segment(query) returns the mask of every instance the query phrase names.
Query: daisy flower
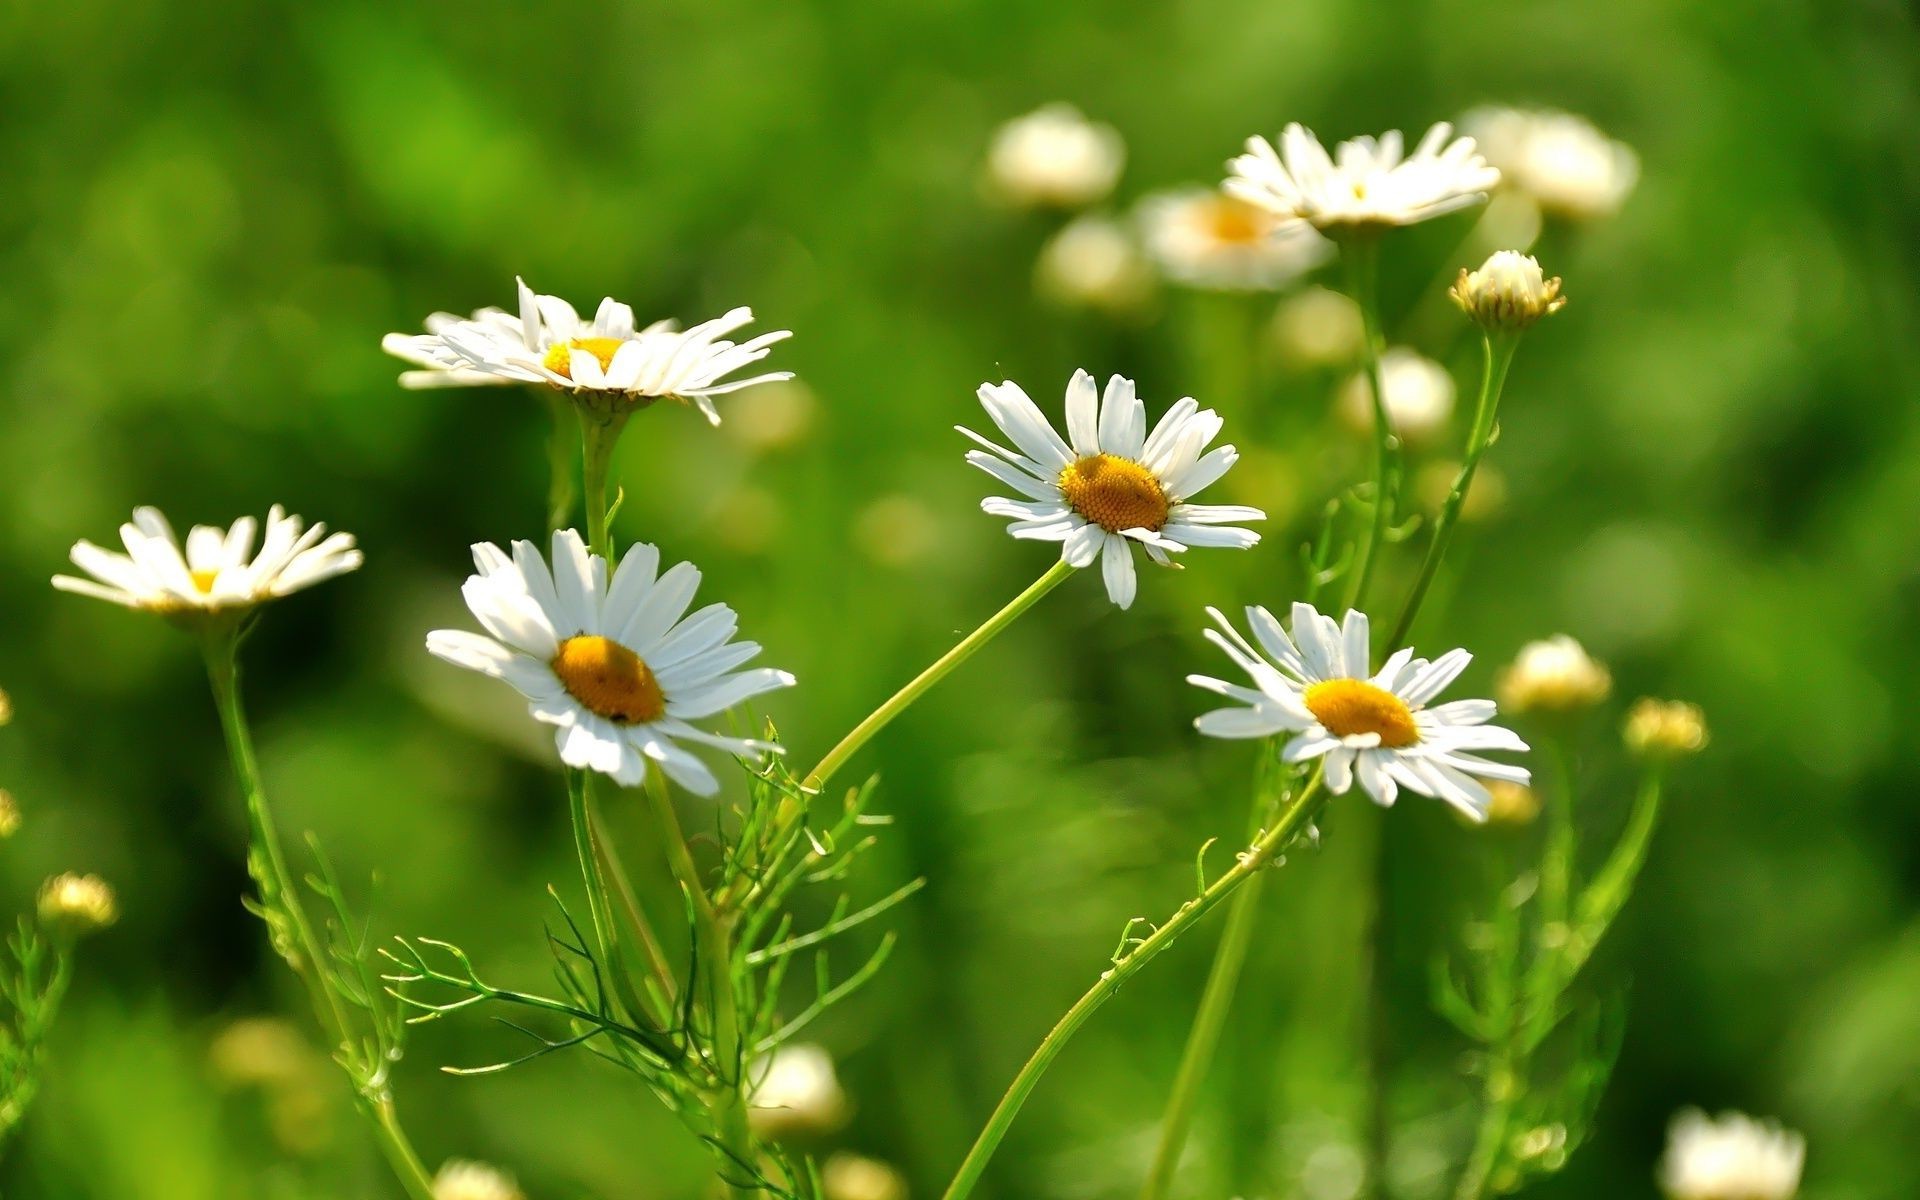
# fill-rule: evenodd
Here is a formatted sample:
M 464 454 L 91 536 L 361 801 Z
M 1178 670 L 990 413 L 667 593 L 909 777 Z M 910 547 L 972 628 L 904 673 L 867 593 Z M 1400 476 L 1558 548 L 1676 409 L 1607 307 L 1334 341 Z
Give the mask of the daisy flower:
M 1026 393 L 1012 381 L 981 385 L 978 395 L 989 416 L 1017 448 L 1009 450 L 961 426 L 958 430 L 984 448 L 968 451 L 966 460 L 1019 493 L 1022 498 L 990 497 L 981 503 L 985 513 L 1012 519 L 1009 531 L 1015 538 L 1063 542 L 1062 560 L 1079 569 L 1100 558 L 1107 592 L 1114 604 L 1126 609 L 1135 597 L 1137 581 L 1130 547 L 1137 543 L 1155 564 L 1171 565 L 1169 555 L 1196 546 L 1248 548 L 1258 543 L 1259 534 L 1226 523 L 1265 519 L 1263 511 L 1246 506 L 1194 505 L 1187 499 L 1219 479 L 1239 458 L 1231 444 L 1202 453 L 1222 428 L 1221 417 L 1186 397 L 1173 406 L 1148 434 L 1143 403 L 1137 398 L 1133 381 L 1114 375 L 1101 396 L 1090 373 L 1079 369 L 1066 388 L 1067 441 L 1062 439 Z
M 652 545 L 633 545 L 610 576 L 606 559 L 590 553 L 575 530 L 560 530 L 552 536 L 552 569 L 531 542 L 515 541 L 510 555 L 489 542 L 472 547 L 477 571 L 462 587 L 467 606 L 491 637 L 453 629 L 428 634 L 427 650 L 449 662 L 505 681 L 525 695 L 534 718 L 555 726 L 559 756 L 568 766 L 600 772 L 629 787 L 641 782 L 650 761 L 688 791 L 711 796 L 720 787 L 713 773 L 681 743 L 711 746 L 751 759 L 780 748 L 768 742 L 709 734 L 689 722 L 714 716 L 754 696 L 794 684 L 792 674 L 767 668 L 737 670 L 761 651 L 757 642 L 733 642 L 738 617 L 729 606 L 716 602 L 685 616 L 701 574 L 687 562 L 660 573 L 660 552 Z
M 1772 1121 L 1759 1121 L 1740 1113 L 1728 1112 L 1716 1120 L 1697 1110 L 1689 1109 L 1677 1115 L 1670 1126 L 1668 1148 L 1659 1168 L 1660 1187 L 1671 1200 L 1792 1200 L 1799 1190 L 1805 1154 L 1805 1139 Z
M 258 554 L 252 552 L 259 524 L 251 517 L 240 518 L 229 528 L 201 525 L 190 530 L 183 549 L 167 519 L 154 507 L 140 507 L 120 530 L 125 554 L 83 540 L 73 545 L 70 558 L 91 579 L 62 575 L 52 578 L 54 588 L 164 615 L 204 615 L 248 608 L 358 568 L 364 559 L 352 535 L 339 531 L 328 536 L 324 523 L 305 528 L 300 517 L 272 507 Z
M 1302 218 L 1323 231 L 1409 225 L 1482 202 L 1502 176 L 1476 150 L 1473 138 L 1452 138 L 1452 126 L 1442 122 L 1432 127 L 1409 155 L 1404 153 L 1401 132 L 1391 131 L 1379 138 L 1361 137 L 1340 143 L 1331 156 L 1310 131 L 1295 122 L 1282 131 L 1279 149 L 1260 136 L 1248 140 L 1246 153 L 1229 161 L 1225 190 L 1280 216 Z
M 1503 183 L 1549 212 L 1575 220 L 1603 217 L 1617 211 L 1637 183 L 1640 169 L 1638 156 L 1630 146 L 1608 137 L 1583 117 L 1561 111 L 1484 108 L 1468 113 L 1461 122 L 1502 176 Z
M 1284 218 L 1238 197 L 1211 189 L 1189 188 L 1148 197 L 1140 205 L 1139 216 L 1147 251 L 1168 279 L 1201 289 L 1254 291 L 1275 289 L 1290 283 L 1325 260 L 1330 246 L 1304 221 Z
M 1194 722 L 1201 733 L 1222 738 L 1261 738 L 1284 732 L 1294 735 L 1282 751 L 1291 764 L 1321 758 L 1328 790 L 1340 795 L 1355 781 L 1381 805 L 1392 805 L 1402 788 L 1446 801 L 1474 820 L 1484 822 L 1493 802 L 1488 790 L 1474 777 L 1524 784 L 1531 778 L 1527 769 L 1480 758 L 1480 751 L 1525 751 L 1529 747 L 1508 729 L 1486 724 L 1497 712 L 1492 700 L 1473 699 L 1428 706 L 1468 665 L 1472 655 L 1457 648 L 1432 661 L 1414 658 L 1410 648 L 1395 652 L 1377 673 L 1369 673 L 1369 620 L 1365 614 L 1349 610 L 1341 625 L 1304 602 L 1292 606 L 1292 636 L 1265 607 L 1248 607 L 1246 613 L 1258 650 L 1216 609 L 1207 610 L 1219 627 L 1205 634 L 1253 679 L 1251 688 L 1201 675 L 1188 676 L 1188 682 L 1239 703 L 1204 714 Z
M 1114 188 L 1125 160 L 1125 146 L 1119 133 L 1111 126 L 1090 121 L 1075 107 L 1065 103 L 1053 103 L 1005 123 L 994 133 L 987 160 L 988 177 L 994 188 L 1008 200 L 1024 206 L 1074 208 L 1099 200 Z
M 475 374 L 512 382 L 543 384 L 582 395 L 641 405 L 663 398 L 693 403 L 715 425 L 720 420 L 711 398 L 762 383 L 790 379 L 792 372 L 770 372 L 733 380 L 726 377 L 765 358 L 773 344 L 790 336 L 790 331 L 772 331 L 736 344 L 725 336 L 753 321 L 752 309 L 741 307 L 681 332 L 668 320 L 636 330 L 633 309 L 608 297 L 602 301 L 592 321 L 583 321 L 572 306 L 558 297 L 538 294 L 518 279 L 519 316 L 485 308 L 466 320 L 440 313 L 429 319 L 425 336 L 389 335 L 382 343 L 387 351 L 425 368 L 403 374 L 402 385 L 417 387 L 476 382 Z

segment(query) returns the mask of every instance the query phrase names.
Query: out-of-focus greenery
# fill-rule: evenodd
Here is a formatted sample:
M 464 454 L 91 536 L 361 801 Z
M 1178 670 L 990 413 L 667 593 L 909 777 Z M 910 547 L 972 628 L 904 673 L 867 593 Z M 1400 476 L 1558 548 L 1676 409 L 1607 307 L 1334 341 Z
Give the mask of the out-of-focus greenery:
M 434 311 L 511 303 L 513 275 L 584 305 L 613 292 L 648 316 L 701 319 L 740 303 L 797 335 L 774 353 L 807 387 L 722 399 L 723 428 L 665 408 L 636 421 L 622 449 L 620 533 L 690 559 L 801 686 L 767 706 L 806 760 L 1047 565 L 974 508 L 988 484 L 959 460 L 979 381 L 1014 377 L 1051 409 L 1073 366 L 1132 374 L 1154 410 L 1191 391 L 1221 408 L 1248 458 L 1224 489 L 1275 514 L 1252 554 L 1197 553 L 1184 573 L 1147 572 L 1131 613 L 1076 579 L 889 730 L 861 760 L 897 821 L 862 886 L 931 883 L 890 919 L 903 941 L 882 979 L 820 1027 L 856 1105 L 849 1125 L 820 1141 L 900 1163 L 919 1195 L 936 1194 L 1019 1061 L 1098 970 L 1124 921 L 1178 904 L 1204 838 L 1239 833 L 1251 750 L 1191 733 L 1204 701 L 1181 677 L 1221 665 L 1198 635 L 1203 604 L 1288 603 L 1300 584 L 1295 550 L 1326 488 L 1363 471 L 1366 448 L 1329 416 L 1330 379 L 1269 371 L 1252 390 L 1218 391 L 1222 324 L 1263 320 L 1268 304 L 1168 294 L 1152 320 L 1124 327 L 1049 311 L 1031 298 L 1032 259 L 1049 223 L 994 206 L 977 183 L 986 138 L 1006 118 L 1061 97 L 1122 129 L 1131 153 L 1121 196 L 1217 176 L 1242 137 L 1300 118 L 1330 136 L 1421 126 L 1491 100 L 1580 110 L 1641 152 L 1643 181 L 1617 218 L 1548 235 L 1539 251 L 1573 300 L 1521 350 L 1492 458 L 1509 490 L 1504 512 L 1469 526 L 1420 639 L 1474 648 L 1470 695 L 1523 640 L 1567 630 L 1612 663 L 1620 689 L 1697 699 L 1715 729 L 1711 751 L 1682 768 L 1644 880 L 1594 973 L 1632 986 L 1626 1046 L 1594 1140 L 1541 1196 L 1645 1196 L 1668 1114 L 1685 1103 L 1777 1114 L 1809 1135 L 1809 1200 L 1905 1200 L 1920 1190 L 1911 1137 L 1920 1124 L 1920 783 L 1907 716 L 1920 704 L 1920 412 L 1916 392 L 1916 41 L 1894 3 L 1223 3 L 497 4 L 68 2 L 0 5 L 0 678 L 18 712 L 0 736 L 0 773 L 26 820 L 0 852 L 0 883 L 16 911 L 55 870 L 98 871 L 120 892 L 122 923 L 86 947 L 41 1097 L 0 1177 L 6 1196 L 149 1198 L 394 1195 L 321 1052 L 237 1021 L 300 1009 L 241 900 L 244 828 L 192 646 L 161 623 L 49 590 L 74 538 L 106 539 L 135 503 L 220 523 L 278 502 L 361 536 L 364 570 L 275 607 L 246 651 L 266 778 L 288 829 L 319 832 L 349 881 L 379 873 L 378 927 L 457 939 L 500 977 L 541 978 L 546 884 L 572 885 L 564 799 L 543 740 L 509 694 L 427 657 L 424 631 L 459 624 L 468 542 L 539 534 L 545 413 L 513 389 L 402 393 L 377 339 Z M 1267 889 L 1261 935 L 1202 1114 L 1182 1194 L 1338 1198 L 1351 1183 L 1364 809 L 1356 795 L 1329 813 L 1324 851 L 1296 856 Z M 399 1072 L 399 1100 L 425 1155 L 497 1161 L 538 1197 L 699 1195 L 709 1159 L 652 1100 L 585 1055 L 473 1080 L 434 1069 L 503 1057 L 516 1035 L 475 1018 L 422 1028 Z M 995 1195 L 1093 1199 L 1136 1187 L 1218 925 L 1156 962 L 1058 1061 L 988 1175 Z M 1454 1041 L 1424 1000 L 1427 963 L 1490 890 L 1488 837 L 1413 799 L 1391 812 L 1400 1176 L 1425 1196 L 1470 1119 Z M 1394 236 L 1386 254 L 1390 323 L 1454 270 L 1467 215 Z M 1630 785 L 1613 750 L 1614 708 L 1588 727 L 1581 821 L 1602 839 L 1619 825 Z M 661 904 L 670 885 L 641 842 L 626 854 Z

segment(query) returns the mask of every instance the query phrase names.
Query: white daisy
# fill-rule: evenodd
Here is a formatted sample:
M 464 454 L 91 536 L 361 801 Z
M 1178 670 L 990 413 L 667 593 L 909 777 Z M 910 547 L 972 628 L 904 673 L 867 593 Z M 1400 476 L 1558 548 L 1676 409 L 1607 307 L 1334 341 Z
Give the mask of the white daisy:
M 847 1114 L 847 1101 L 830 1054 L 821 1046 L 809 1043 L 790 1043 L 757 1060 L 750 1069 L 749 1118 L 758 1134 L 775 1138 L 798 1132 L 819 1132 L 839 1126 Z
M 1792 1200 L 1799 1189 L 1805 1154 L 1805 1139 L 1771 1121 L 1759 1121 L 1739 1113 L 1726 1113 L 1716 1120 L 1691 1108 L 1677 1115 L 1670 1126 L 1668 1147 L 1658 1172 L 1662 1190 L 1673 1200 Z
M 1382 354 L 1379 363 L 1388 419 L 1394 434 L 1411 442 L 1423 442 L 1445 431 L 1455 407 L 1456 385 L 1448 368 L 1408 347 L 1392 346 Z M 1356 432 L 1370 434 L 1374 423 L 1371 384 L 1364 370 L 1349 377 L 1339 398 L 1339 417 Z
M 587 397 L 605 397 L 639 406 L 661 398 L 692 402 L 716 425 L 720 420 L 711 398 L 765 382 L 791 379 L 792 372 L 769 372 L 737 380 L 725 377 L 766 357 L 772 344 L 790 336 L 790 331 L 773 331 L 736 344 L 724 336 L 753 321 L 752 309 L 742 307 L 681 332 L 668 320 L 636 330 L 633 309 L 609 297 L 602 301 L 592 321 L 583 321 L 572 306 L 558 297 L 538 294 L 518 280 L 519 316 L 485 308 L 466 320 L 439 313 L 429 319 L 425 336 L 388 335 L 382 345 L 389 352 L 427 368 L 402 375 L 403 385 L 416 387 L 468 383 L 473 372 L 512 382 L 544 384 Z
M 1266 608 L 1249 606 L 1245 614 L 1260 649 L 1256 650 L 1216 608 L 1207 610 L 1219 627 L 1205 634 L 1253 679 L 1252 689 L 1199 674 L 1187 677 L 1190 683 L 1240 703 L 1201 715 L 1194 724 L 1202 733 L 1221 738 L 1259 738 L 1285 732 L 1294 734 L 1282 754 L 1292 764 L 1321 757 L 1327 786 L 1335 794 L 1345 793 L 1355 781 L 1382 806 L 1394 803 L 1401 787 L 1448 802 L 1476 821 L 1485 821 L 1493 799 L 1477 777 L 1525 784 L 1529 770 L 1481 758 L 1482 751 L 1526 751 L 1529 747 L 1508 729 L 1486 724 L 1497 712 L 1490 699 L 1458 700 L 1430 707 L 1430 702 L 1469 665 L 1471 654 L 1457 648 L 1432 661 L 1414 658 L 1411 649 L 1395 651 L 1377 673 L 1370 673 L 1370 626 L 1366 614 L 1350 610 L 1341 625 L 1303 602 L 1292 605 L 1292 637 Z
M 1413 224 L 1479 203 L 1501 178 L 1477 152 L 1472 138 L 1453 138 L 1450 124 L 1433 125 L 1410 155 L 1404 154 L 1401 132 L 1392 130 L 1378 139 L 1363 136 L 1340 143 L 1331 156 L 1311 132 L 1295 122 L 1282 131 L 1279 150 L 1261 136 L 1248 139 L 1246 153 L 1230 161 L 1225 190 L 1283 217 L 1301 217 L 1323 231 Z
M 747 758 L 780 750 L 769 742 L 710 734 L 688 722 L 716 715 L 754 696 L 794 684 L 793 675 L 768 668 L 736 670 L 761 652 L 757 642 L 733 642 L 738 617 L 728 605 L 714 602 L 684 617 L 700 580 L 700 571 L 686 562 L 659 573 L 660 555 L 654 545 L 631 546 L 609 580 L 606 560 L 588 552 L 578 533 L 563 529 L 552 536 L 552 571 L 532 542 L 514 541 L 511 556 L 489 542 L 472 547 L 478 572 L 462 588 L 468 607 L 492 637 L 454 630 L 433 631 L 426 640 L 429 651 L 446 661 L 504 680 L 528 698 L 533 717 L 555 726 L 559 756 L 569 766 L 601 772 L 630 787 L 641 782 L 650 761 L 687 790 L 710 796 L 720 787 L 713 773 L 679 742 L 712 746 Z
M 984 512 L 1013 519 L 1008 531 L 1016 538 L 1064 542 L 1062 557 L 1071 567 L 1086 567 L 1100 556 L 1107 593 L 1115 604 L 1126 609 L 1136 594 L 1136 576 L 1130 546 L 1137 542 L 1155 564 L 1170 565 L 1169 555 L 1193 546 L 1250 548 L 1260 537 L 1250 530 L 1225 526 L 1230 522 L 1266 519 L 1262 510 L 1244 506 L 1190 504 L 1187 499 L 1219 479 L 1239 458 L 1232 444 L 1201 453 L 1221 431 L 1222 419 L 1190 398 L 1179 400 L 1148 434 L 1144 407 L 1131 380 L 1114 375 L 1101 396 L 1090 373 L 1078 369 L 1067 387 L 1065 403 L 1068 437 L 1064 442 L 1027 394 L 1015 383 L 983 384 L 978 395 L 989 416 L 1018 449 L 1009 450 L 963 427 L 956 428 L 984 448 L 967 452 L 967 461 L 1019 492 L 1023 499 L 992 497 L 981 502 Z
M 511 1176 L 485 1163 L 462 1160 L 449 1160 L 439 1170 L 432 1183 L 432 1200 L 524 1200 L 524 1194 Z
M 1282 217 L 1240 198 L 1214 189 L 1191 188 L 1150 196 L 1141 202 L 1139 217 L 1148 253 L 1170 279 L 1195 288 L 1256 291 L 1281 288 L 1325 261 L 1331 247 L 1306 221 Z
M 191 528 L 183 550 L 166 518 L 154 507 L 140 507 L 120 530 L 126 553 L 108 550 L 84 540 L 73 545 L 70 558 L 91 579 L 55 575 L 54 588 L 170 616 L 210 614 L 247 608 L 291 593 L 359 567 L 364 559 L 351 534 L 339 532 L 328 535 L 324 523 L 305 529 L 301 518 L 272 507 L 258 554 L 252 553 L 259 524 L 251 517 L 240 518 L 229 529 L 204 525 Z
M 1544 210 L 1573 219 L 1589 219 L 1609 215 L 1618 209 L 1637 183 L 1640 170 L 1638 156 L 1629 145 L 1609 138 L 1584 117 L 1559 111 L 1485 108 L 1468 113 L 1460 123 L 1481 147 L 1488 161 L 1501 172 L 1503 184 L 1532 199 Z
M 995 132 L 988 154 L 987 169 L 991 183 L 1005 198 L 1022 205 L 1073 208 L 1094 202 L 1109 193 L 1117 181 L 1126 157 L 1122 136 L 1110 125 L 1091 122 L 1073 105 L 1055 102 L 1004 124 Z

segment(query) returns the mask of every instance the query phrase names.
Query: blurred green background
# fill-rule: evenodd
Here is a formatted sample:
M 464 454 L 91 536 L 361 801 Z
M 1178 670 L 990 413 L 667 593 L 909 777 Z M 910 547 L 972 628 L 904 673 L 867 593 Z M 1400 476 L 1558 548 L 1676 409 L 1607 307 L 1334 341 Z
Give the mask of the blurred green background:
M 1131 323 L 1051 310 L 1032 296 L 1033 257 L 1055 222 L 992 203 L 979 180 L 998 123 L 1060 98 L 1121 129 L 1130 153 L 1117 204 L 1182 181 L 1214 182 L 1243 137 L 1301 118 L 1329 137 L 1428 123 L 1492 101 L 1578 110 L 1642 155 L 1642 183 L 1616 218 L 1547 232 L 1539 250 L 1573 301 L 1523 347 L 1503 411 L 1504 510 L 1471 526 L 1419 640 L 1478 653 L 1462 694 L 1486 694 L 1498 665 L 1527 639 L 1570 631 L 1614 666 L 1620 696 L 1579 734 L 1589 849 L 1612 836 L 1627 798 L 1613 735 L 1621 704 L 1644 691 L 1700 701 L 1714 746 L 1681 772 L 1643 884 L 1595 969 L 1596 986 L 1631 982 L 1632 1020 L 1595 1140 L 1541 1197 L 1647 1196 L 1669 1114 L 1687 1103 L 1774 1114 L 1808 1134 L 1810 1200 L 1904 1200 L 1920 1193 L 1920 826 L 1909 714 L 1920 701 L 1920 406 L 1915 405 L 1917 44 L 1903 5 L 1755 3 L 1018 3 L 253 3 L 0 4 L 0 422 L 0 679 L 18 713 L 0 736 L 0 774 L 26 821 L 0 852 L 0 889 L 18 910 L 47 873 L 97 870 L 120 890 L 123 922 L 88 946 L 42 1097 L 0 1175 L 0 1193 L 24 1197 L 370 1197 L 396 1194 L 324 1064 L 241 1087 L 215 1050 L 236 1020 L 299 1010 L 256 922 L 241 911 L 243 826 L 192 645 L 160 623 L 49 590 L 74 538 L 106 540 L 134 504 L 157 503 L 183 525 L 286 505 L 362 538 L 363 571 L 275 607 L 246 654 L 267 779 L 287 828 L 317 831 L 355 886 L 379 872 L 378 927 L 459 940 L 500 980 L 541 982 L 545 885 L 573 882 L 563 799 L 547 746 L 506 690 L 428 658 L 425 631 L 469 624 L 457 596 L 469 542 L 540 534 L 545 413 L 514 389 L 402 393 L 378 339 L 435 311 L 511 303 L 514 274 L 585 307 L 611 292 L 649 315 L 698 320 L 740 303 L 796 335 L 772 356 L 807 386 L 722 400 L 723 428 L 665 408 L 636 421 L 623 446 L 621 535 L 690 559 L 801 686 L 766 707 L 806 761 L 1048 563 L 974 508 L 990 483 L 960 461 L 978 382 L 1016 378 L 1052 413 L 1072 367 L 1133 375 L 1154 412 L 1189 391 L 1221 409 L 1248 458 L 1220 491 L 1273 512 L 1254 553 L 1195 552 L 1185 573 L 1148 572 L 1130 613 L 1075 579 L 863 754 L 897 820 L 857 888 L 876 895 L 919 873 L 930 885 L 889 919 L 903 943 L 881 980 L 819 1027 L 856 1108 L 847 1126 L 810 1144 L 886 1158 L 935 1196 L 1019 1061 L 1098 971 L 1127 917 L 1167 913 L 1191 886 L 1194 848 L 1241 826 L 1250 747 L 1198 740 L 1186 672 L 1225 666 L 1198 635 L 1203 604 L 1286 603 L 1299 591 L 1298 547 L 1322 497 L 1364 469 L 1365 447 L 1330 415 L 1334 376 L 1274 364 L 1227 381 L 1275 300 L 1166 293 Z M 1349 798 L 1276 880 L 1180 1192 L 1337 1200 L 1351 1188 L 1363 809 Z M 701 1195 L 709 1161 L 628 1078 L 580 1055 L 476 1080 L 437 1072 L 513 1053 L 516 1036 L 473 1014 L 417 1032 L 398 1089 L 423 1153 L 497 1161 L 536 1198 Z M 1218 923 L 1163 958 L 1068 1050 L 1033 1099 L 988 1177 L 994 1195 L 1094 1199 L 1136 1187 Z M 1412 800 L 1390 814 L 1404 1194 L 1428 1196 L 1469 1115 L 1457 1044 L 1424 1002 L 1426 963 L 1478 906 L 1502 844 Z M 1386 252 L 1388 323 L 1399 326 L 1453 269 L 1470 215 L 1396 235 Z M 1471 346 L 1443 319 L 1429 344 L 1471 386 Z M 664 903 L 660 865 L 634 840 L 626 854 Z

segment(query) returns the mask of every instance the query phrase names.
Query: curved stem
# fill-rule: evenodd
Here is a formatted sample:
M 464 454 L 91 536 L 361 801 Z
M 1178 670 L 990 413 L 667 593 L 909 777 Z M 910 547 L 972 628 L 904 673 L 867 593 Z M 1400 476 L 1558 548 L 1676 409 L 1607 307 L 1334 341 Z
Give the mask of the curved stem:
M 1447 551 L 1461 511 L 1481 459 L 1491 442 L 1499 400 L 1519 339 L 1510 333 L 1496 337 L 1490 334 L 1483 337 L 1483 367 L 1482 382 L 1467 446 L 1458 474 L 1436 520 L 1431 540 L 1414 584 L 1396 622 L 1384 652 L 1389 654 L 1403 645 Z
M 1378 241 L 1375 235 L 1361 234 L 1342 241 L 1342 255 L 1347 271 L 1349 294 L 1361 312 L 1363 324 L 1363 361 L 1372 408 L 1375 449 L 1374 500 L 1372 520 L 1344 607 L 1352 609 L 1363 608 L 1385 536 L 1393 506 L 1389 491 L 1392 473 L 1393 433 L 1383 385 L 1381 369 L 1382 336 L 1378 302 Z
M 1060 1019 L 1018 1073 L 958 1169 L 945 1194 L 945 1200 L 962 1200 L 971 1193 L 1024 1103 L 1055 1058 L 1086 1021 L 1130 979 L 1209 912 L 1271 863 L 1276 855 L 1304 828 L 1325 800 L 1317 773 L 1281 811 L 1274 825 L 1259 836 L 1230 869 L 1135 946 L 1117 955 L 1111 968 Z

